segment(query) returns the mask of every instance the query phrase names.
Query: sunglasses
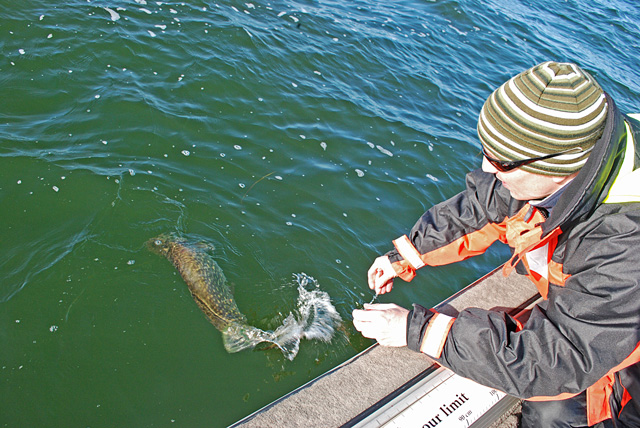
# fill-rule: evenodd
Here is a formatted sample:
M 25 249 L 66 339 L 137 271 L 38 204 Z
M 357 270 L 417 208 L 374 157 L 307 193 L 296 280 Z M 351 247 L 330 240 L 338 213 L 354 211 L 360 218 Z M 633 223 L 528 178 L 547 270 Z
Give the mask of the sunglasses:
M 582 147 L 576 147 L 558 153 L 532 158 L 514 161 L 504 161 L 493 158 L 489 156 L 483 145 L 482 154 L 493 167 L 497 170 L 501 172 L 506 172 L 530 164 L 534 162 L 551 158 L 564 154 L 573 152 L 582 151 Z

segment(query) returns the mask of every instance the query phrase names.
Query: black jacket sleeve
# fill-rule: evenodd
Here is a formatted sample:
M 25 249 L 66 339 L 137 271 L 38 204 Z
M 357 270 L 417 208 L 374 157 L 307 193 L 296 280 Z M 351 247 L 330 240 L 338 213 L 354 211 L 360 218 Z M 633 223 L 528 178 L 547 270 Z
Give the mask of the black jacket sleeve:
M 572 274 L 563 287 L 550 285 L 548 300 L 535 307 L 527 323 L 519 330 L 515 321 L 504 313 L 471 308 L 461 311 L 448 333 L 441 357 L 437 361 L 463 376 L 522 398 L 545 396 L 555 396 L 560 393 L 579 393 L 593 384 L 632 353 L 640 341 L 640 230 L 640 210 L 608 214 L 587 230 L 577 230 L 567 246 L 564 264 L 566 272 Z M 417 350 L 424 330 L 422 323 L 430 318 L 428 311 L 416 307 L 413 311 L 408 330 L 408 342 Z
M 414 246 L 420 253 L 424 254 L 440 248 L 462 237 L 480 229 L 488 223 L 501 223 L 505 217 L 515 214 L 525 203 L 511 199 L 509 193 L 494 176 L 478 169 L 467 174 L 465 190 L 446 201 L 435 205 L 422 215 L 407 235 Z M 392 263 L 402 260 L 402 256 L 394 249 L 387 253 Z

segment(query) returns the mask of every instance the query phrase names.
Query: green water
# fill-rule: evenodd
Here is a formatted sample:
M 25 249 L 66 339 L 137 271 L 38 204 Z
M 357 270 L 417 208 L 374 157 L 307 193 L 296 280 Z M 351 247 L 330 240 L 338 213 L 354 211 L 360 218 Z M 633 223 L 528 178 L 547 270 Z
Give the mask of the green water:
M 350 311 L 373 297 L 366 285 L 366 271 L 374 257 L 390 248 L 390 241 L 406 232 L 426 207 L 462 189 L 465 171 L 479 164 L 475 119 L 486 96 L 511 75 L 545 59 L 574 60 L 593 72 L 624 112 L 640 111 L 639 61 L 640 7 L 636 1 L 548 1 L 543 4 L 531 1 L 390 1 L 175 2 L 71 0 L 60 5 L 54 2 L 2 0 L 0 16 L 0 279 L 0 425 L 10 427 L 224 427 L 328 370 L 370 345 L 351 328 Z M 275 348 L 227 354 L 219 332 L 203 316 L 173 266 L 144 247 L 145 240 L 164 232 L 175 232 L 216 246 L 216 259 L 233 286 L 237 304 L 253 326 L 274 330 L 295 307 L 298 293 L 294 275 L 303 272 L 313 277 L 330 298 L 344 321 L 331 343 L 302 340 L 298 356 L 290 362 Z M 434 305 L 501 262 L 506 252 L 498 248 L 486 256 L 454 266 L 427 270 L 409 285 L 400 284 L 380 301 Z

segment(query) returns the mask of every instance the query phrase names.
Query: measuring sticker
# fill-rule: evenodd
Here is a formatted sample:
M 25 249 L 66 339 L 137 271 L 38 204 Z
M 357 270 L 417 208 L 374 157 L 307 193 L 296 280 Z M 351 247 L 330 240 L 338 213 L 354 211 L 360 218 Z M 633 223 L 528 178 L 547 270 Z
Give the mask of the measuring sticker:
M 483 386 L 472 381 L 453 374 L 436 387 L 420 398 L 405 410 L 383 425 L 386 428 L 430 428 L 434 427 L 443 428 L 451 428 L 468 427 L 485 413 L 506 395 L 503 392 Z

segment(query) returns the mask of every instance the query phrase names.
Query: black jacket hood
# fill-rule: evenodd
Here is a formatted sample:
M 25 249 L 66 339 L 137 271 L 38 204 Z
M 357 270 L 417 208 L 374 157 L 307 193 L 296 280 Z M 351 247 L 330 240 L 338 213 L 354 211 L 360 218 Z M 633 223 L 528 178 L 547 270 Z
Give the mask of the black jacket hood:
M 606 94 L 608 107 L 606 123 L 602 136 L 595 144 L 587 161 L 578 174 L 567 186 L 548 219 L 542 225 L 543 237 L 556 228 L 566 229 L 576 222 L 593 212 L 597 206 L 603 202 L 613 181 L 611 177 L 617 175 L 624 157 L 625 145 L 627 134 L 623 116 L 610 96 Z

